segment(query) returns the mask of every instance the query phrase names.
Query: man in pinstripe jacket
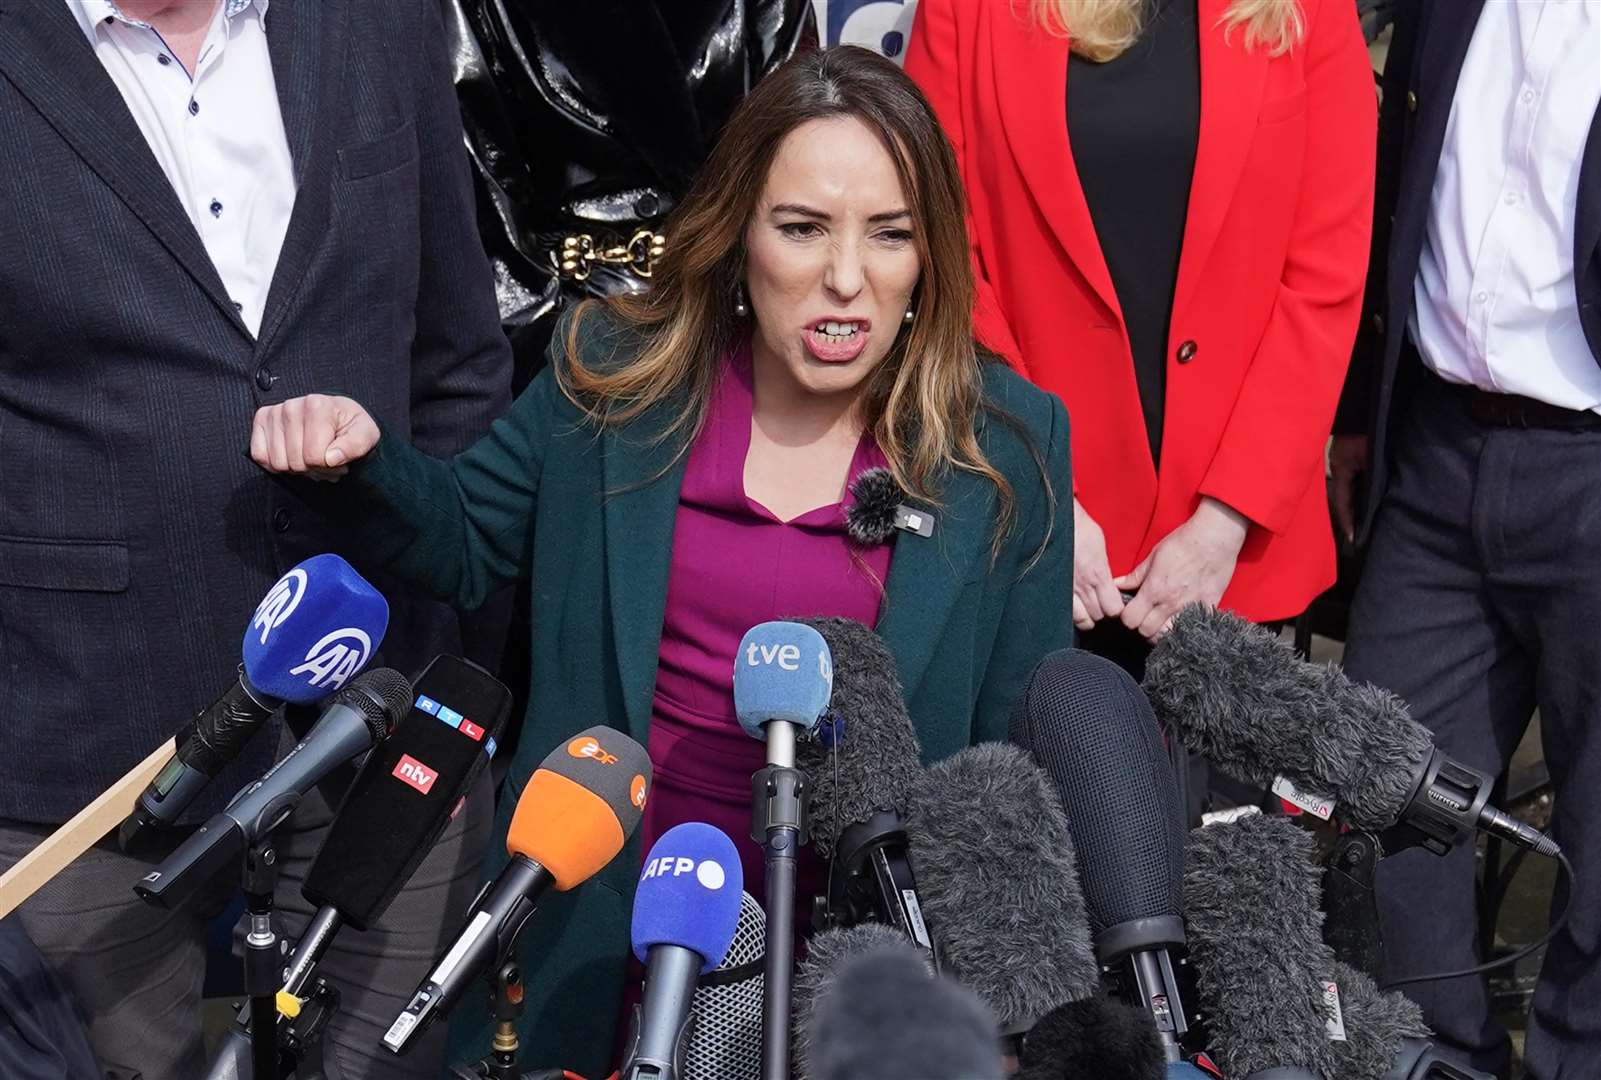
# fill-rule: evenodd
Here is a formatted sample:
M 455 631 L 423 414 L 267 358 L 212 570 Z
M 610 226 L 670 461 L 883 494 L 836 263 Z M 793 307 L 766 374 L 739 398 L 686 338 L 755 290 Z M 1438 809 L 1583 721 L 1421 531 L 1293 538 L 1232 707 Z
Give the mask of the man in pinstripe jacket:
M 352 395 L 429 453 L 447 455 L 474 439 L 508 404 L 509 360 L 479 239 L 437 5 L 430 0 L 0 0 L 0 544 L 0 867 L 8 865 L 152 750 L 229 682 L 252 605 L 285 568 L 312 552 L 340 549 L 339 539 L 248 462 L 241 439 L 257 407 L 312 391 Z M 105 846 L 93 850 L 20 910 L 22 922 L 83 1006 L 108 1076 L 164 1080 L 201 1075 L 198 1011 L 206 913 L 145 910 L 130 891 L 140 865 Z M 471 895 L 487 825 L 488 793 L 482 790 L 386 917 L 388 928 L 363 937 L 329 966 L 346 998 L 330 1035 L 329 1077 L 377 1075 L 365 1058 L 387 1020 Z M 375 580 L 394 607 L 381 662 L 413 672 L 435 652 L 461 649 L 455 617 Z M 302 908 L 295 887 L 330 811 L 314 797 L 289 825 L 281 900 L 292 930 Z M 222 797 L 270 764 L 274 739 L 262 737 L 210 793 Z M 384 1077 L 438 1075 L 438 1050 L 381 1067 Z

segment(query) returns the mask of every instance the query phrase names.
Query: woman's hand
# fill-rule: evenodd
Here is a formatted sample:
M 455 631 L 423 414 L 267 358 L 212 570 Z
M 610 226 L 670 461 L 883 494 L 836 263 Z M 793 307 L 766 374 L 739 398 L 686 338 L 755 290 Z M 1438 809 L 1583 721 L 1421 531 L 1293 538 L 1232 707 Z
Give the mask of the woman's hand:
M 1073 620 L 1078 630 L 1089 631 L 1102 619 L 1116 617 L 1124 611 L 1124 603 L 1111 574 L 1102 529 L 1075 498 L 1074 503 L 1074 537 Z
M 334 480 L 348 472 L 348 465 L 371 452 L 381 437 L 376 422 L 359 403 L 349 398 L 313 394 L 258 409 L 253 420 L 250 445 L 250 458 L 268 472 L 304 475 L 317 480 Z
M 1243 515 L 1217 500 L 1206 497 L 1189 520 L 1160 541 L 1140 565 L 1113 583 L 1114 587 L 1136 593 L 1122 610 L 1121 621 L 1153 643 L 1166 631 L 1173 617 L 1184 607 L 1196 601 L 1212 607 L 1219 602 L 1231 579 L 1250 524 Z

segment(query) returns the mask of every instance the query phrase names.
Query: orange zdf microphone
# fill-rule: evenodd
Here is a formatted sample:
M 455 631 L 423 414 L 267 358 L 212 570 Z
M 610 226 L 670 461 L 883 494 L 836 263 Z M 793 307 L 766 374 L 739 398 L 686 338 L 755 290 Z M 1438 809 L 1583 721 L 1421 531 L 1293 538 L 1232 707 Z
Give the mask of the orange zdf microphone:
M 398 1055 L 437 1017 L 449 1011 L 474 979 L 497 970 L 510 953 L 518 936 L 546 890 L 567 891 L 581 884 L 607 865 L 621 850 L 640 822 L 652 776 L 648 754 L 638 743 L 610 727 L 595 726 L 580 733 L 549 754 L 531 776 L 516 807 L 507 836 L 508 863 L 492 883 L 485 886 L 473 904 L 468 923 L 383 1037 L 383 1045 Z

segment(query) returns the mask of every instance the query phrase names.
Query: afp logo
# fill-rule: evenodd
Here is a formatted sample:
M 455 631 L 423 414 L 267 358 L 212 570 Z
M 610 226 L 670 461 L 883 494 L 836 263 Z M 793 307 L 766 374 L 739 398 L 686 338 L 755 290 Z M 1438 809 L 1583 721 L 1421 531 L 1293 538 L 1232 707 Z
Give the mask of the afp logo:
M 290 618 L 305 594 L 308 580 L 306 572 L 298 567 L 291 570 L 278 580 L 256 608 L 251 623 L 251 628 L 260 630 L 260 644 L 265 645 L 271 632 Z
M 371 638 L 361 628 L 349 627 L 332 632 L 321 639 L 309 649 L 303 662 L 290 670 L 291 675 L 309 674 L 308 684 L 314 687 L 334 689 L 342 687 L 348 679 L 362 668 L 372 650 Z
M 707 859 L 698 863 L 689 857 L 665 855 L 650 860 L 646 865 L 641 877 L 641 882 L 657 878 L 678 877 L 692 873 L 699 884 L 708 890 L 714 892 L 722 889 L 726 881 L 726 870 L 714 860 Z

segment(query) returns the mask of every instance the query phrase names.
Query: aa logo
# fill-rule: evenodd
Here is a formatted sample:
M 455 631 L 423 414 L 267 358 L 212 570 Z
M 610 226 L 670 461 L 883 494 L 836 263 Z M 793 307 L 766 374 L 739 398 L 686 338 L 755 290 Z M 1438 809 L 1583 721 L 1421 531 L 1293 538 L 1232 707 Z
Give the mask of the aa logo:
M 251 622 L 251 629 L 260 629 L 260 644 L 265 645 L 272 630 L 283 624 L 292 615 L 305 593 L 308 579 L 305 571 L 297 567 L 291 570 L 278 580 L 256 609 Z
M 370 637 L 360 628 L 350 627 L 335 631 L 323 637 L 307 652 L 304 662 L 291 669 L 290 675 L 310 674 L 309 686 L 332 689 L 342 687 L 348 679 L 363 667 L 372 649 Z

